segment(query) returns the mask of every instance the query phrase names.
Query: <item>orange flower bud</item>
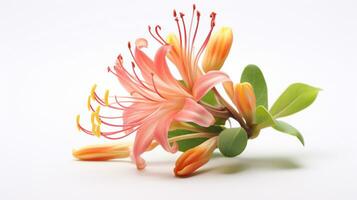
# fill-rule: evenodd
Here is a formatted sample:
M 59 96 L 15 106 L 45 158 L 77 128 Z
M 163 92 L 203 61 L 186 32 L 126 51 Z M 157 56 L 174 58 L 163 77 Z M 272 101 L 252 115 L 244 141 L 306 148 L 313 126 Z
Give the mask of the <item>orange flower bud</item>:
M 188 150 L 185 152 L 177 159 L 174 171 L 175 175 L 180 177 L 184 177 L 189 176 L 199 168 L 208 162 L 213 152 L 217 146 L 217 137 L 213 137 L 199 145 L 193 148 Z
M 222 27 L 221 29 L 210 38 L 202 61 L 202 66 L 204 71 L 207 72 L 213 70 L 219 70 L 223 65 L 227 56 L 228 56 L 232 44 L 233 38 L 233 34 L 231 28 L 227 27 Z
M 248 124 L 252 124 L 254 117 L 256 105 L 256 98 L 254 92 L 254 90 L 251 84 L 247 82 L 242 83 L 236 84 L 234 90 L 235 102 L 240 112 L 241 113 Z
M 76 158 L 80 160 L 91 161 L 104 161 L 119 158 L 126 158 L 130 156 L 130 148 L 129 150 L 130 145 L 126 144 L 101 144 L 99 145 L 91 145 L 83 147 L 77 150 L 73 150 L 72 155 Z

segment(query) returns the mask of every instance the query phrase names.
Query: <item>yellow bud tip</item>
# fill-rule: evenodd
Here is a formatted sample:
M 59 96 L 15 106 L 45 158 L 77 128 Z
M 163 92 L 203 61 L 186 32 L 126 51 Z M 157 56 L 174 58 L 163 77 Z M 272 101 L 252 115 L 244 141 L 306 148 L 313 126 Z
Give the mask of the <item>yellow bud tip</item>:
M 205 72 L 207 72 L 213 70 L 219 70 L 223 65 L 229 53 L 233 40 L 233 33 L 231 28 L 227 27 L 222 27 L 218 32 L 214 33 L 212 37 L 210 38 L 206 48 L 205 54 L 202 61 L 202 66 Z
M 95 100 L 95 92 L 97 85 L 98 84 L 94 84 L 91 89 L 91 93 L 90 94 L 92 95 L 90 95 L 93 100 Z
M 106 90 L 104 98 L 105 102 L 105 105 L 108 106 L 109 104 L 109 90 Z
M 80 131 L 80 115 L 77 115 L 76 118 L 76 124 L 79 131 Z

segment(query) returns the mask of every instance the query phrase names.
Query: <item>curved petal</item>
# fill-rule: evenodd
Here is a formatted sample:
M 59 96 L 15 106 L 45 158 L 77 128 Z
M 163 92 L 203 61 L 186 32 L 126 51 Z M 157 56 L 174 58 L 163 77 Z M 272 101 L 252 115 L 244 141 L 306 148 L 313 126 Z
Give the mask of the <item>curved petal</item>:
M 223 85 L 224 88 L 230 99 L 234 102 L 234 95 L 233 82 L 231 81 L 226 81 L 228 82 L 224 82 Z
M 148 45 L 147 40 L 143 39 L 144 38 L 140 38 L 136 40 L 135 56 L 135 60 L 138 66 L 139 67 L 143 77 L 147 82 L 151 82 L 151 72 L 152 74 L 154 70 L 155 71 L 154 61 L 149 58 L 141 49 L 143 48 L 147 48 Z
M 156 123 L 153 123 L 153 120 L 151 120 L 150 123 L 146 123 L 141 126 L 138 130 L 136 134 L 133 150 L 133 155 L 135 163 L 138 169 L 144 169 L 146 165 L 145 161 L 141 156 L 142 153 L 146 151 L 146 150 L 150 145 L 151 144 L 154 137 L 154 133 L 156 125 Z
M 193 122 L 197 124 L 202 126 L 207 127 L 211 125 L 215 122 L 215 120 L 211 113 L 206 110 L 203 106 L 197 103 L 197 102 L 190 98 L 185 98 L 185 103 L 181 111 L 178 112 L 175 116 L 175 120 L 179 121 L 188 122 Z
M 168 138 L 168 133 L 171 123 L 173 120 L 173 114 L 170 115 L 172 116 L 164 116 L 158 123 L 158 124 L 155 129 L 155 140 L 167 151 L 173 153 L 177 152 L 178 148 L 177 142 L 172 145 L 169 143 Z
M 230 81 L 230 79 L 228 75 L 220 71 L 211 71 L 200 77 L 195 81 L 192 91 L 194 99 L 198 101 L 199 100 L 211 89 L 217 84 L 223 82 Z
M 172 51 L 172 47 L 169 45 L 165 45 L 161 47 L 160 47 L 155 56 L 154 63 L 154 64 L 156 67 L 156 75 L 162 80 L 164 84 L 168 85 L 173 89 L 172 87 L 174 86 L 179 92 L 186 94 L 186 92 L 179 83 L 173 76 L 168 66 L 167 67 L 166 56 L 171 49 Z

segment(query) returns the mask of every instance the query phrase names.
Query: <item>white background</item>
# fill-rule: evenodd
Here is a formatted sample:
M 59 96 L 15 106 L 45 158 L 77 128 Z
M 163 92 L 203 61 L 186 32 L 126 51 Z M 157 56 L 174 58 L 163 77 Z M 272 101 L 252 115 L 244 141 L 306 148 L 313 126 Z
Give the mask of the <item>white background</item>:
M 356 157 L 357 144 L 356 121 L 356 99 L 357 3 L 351 0 L 291 1 L 279 0 L 265 1 L 195 1 L 202 14 L 202 30 L 207 30 L 209 11 L 217 11 L 217 27 L 228 25 L 234 29 L 234 42 L 231 53 L 223 69 L 237 82 L 244 66 L 251 63 L 259 65 L 265 74 L 268 84 L 271 104 L 290 83 L 301 81 L 324 89 L 314 104 L 306 110 L 285 120 L 298 128 L 305 137 L 306 146 L 302 147 L 295 138 L 266 129 L 259 138 L 250 142 L 245 152 L 239 157 L 231 159 L 215 156 L 197 175 L 186 179 L 175 178 L 172 174 L 174 163 L 179 154 L 171 155 L 159 149 L 144 155 L 148 163 L 147 169 L 139 172 L 129 160 L 108 162 L 77 162 L 71 156 L 71 150 L 82 145 L 103 142 L 75 130 L 75 114 L 86 114 L 86 98 L 93 83 L 98 83 L 100 89 L 111 88 L 122 91 L 112 76 L 106 73 L 106 67 L 113 64 L 119 52 L 127 52 L 126 44 L 128 40 L 134 41 L 137 37 L 148 37 L 147 25 L 162 24 L 164 34 L 175 30 L 172 14 L 173 8 L 190 13 L 192 1 L 96 1 L 0 1 L 0 85 L 1 89 L 0 190 L 0 199 L 137 199 L 141 198 L 176 199 L 218 199 L 356 199 L 357 162 Z M 153 50 L 158 46 L 151 45 Z M 154 43 L 150 37 L 150 44 Z

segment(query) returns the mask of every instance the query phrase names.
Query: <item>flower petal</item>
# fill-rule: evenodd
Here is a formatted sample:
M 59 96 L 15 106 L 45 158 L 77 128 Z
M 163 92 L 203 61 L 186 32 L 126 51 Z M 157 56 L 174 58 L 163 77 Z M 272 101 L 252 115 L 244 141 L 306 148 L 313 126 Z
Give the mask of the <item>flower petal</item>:
M 197 124 L 202 126 L 207 127 L 211 125 L 215 122 L 215 120 L 211 113 L 206 110 L 203 106 L 197 103 L 197 102 L 190 98 L 186 98 L 182 110 L 175 115 L 175 120 L 179 121 L 188 122 L 193 122 Z
M 141 73 L 143 77 L 147 82 L 151 82 L 151 72 L 152 74 L 154 70 L 155 71 L 154 61 L 149 58 L 149 57 L 140 49 L 145 48 L 148 46 L 147 40 L 143 38 L 140 38 L 136 40 L 135 56 L 135 60 L 137 64 L 140 69 Z
M 198 78 L 195 82 L 192 90 L 193 96 L 197 101 L 201 99 L 205 94 L 217 84 L 223 82 L 230 81 L 229 76 L 223 72 L 219 71 L 211 71 Z
M 170 144 L 168 140 L 168 133 L 171 123 L 173 120 L 173 114 L 168 114 L 168 116 L 164 116 L 160 121 L 155 129 L 155 140 L 167 151 L 173 153 L 177 152 L 178 148 L 178 147 L 177 143 L 173 143 L 173 145 Z
M 144 169 L 146 165 L 145 161 L 141 156 L 142 153 L 146 151 L 146 150 L 150 145 L 151 144 L 154 137 L 154 133 L 156 125 L 153 121 L 152 119 L 151 121 L 144 124 L 139 128 L 136 134 L 133 150 L 133 155 L 135 163 L 138 169 Z
M 228 82 L 224 82 L 223 85 L 224 88 L 230 99 L 235 103 L 234 100 L 234 93 L 233 82 L 231 81 L 226 81 Z
M 188 95 L 186 91 L 182 88 L 181 84 L 175 79 L 171 73 L 166 61 L 166 56 L 171 49 L 172 51 L 172 47 L 169 45 L 165 45 L 161 47 L 160 47 L 155 56 L 154 63 L 154 64 L 156 68 L 156 75 L 163 81 L 158 83 L 165 88 L 170 87 L 168 88 L 174 89 L 181 93 Z

